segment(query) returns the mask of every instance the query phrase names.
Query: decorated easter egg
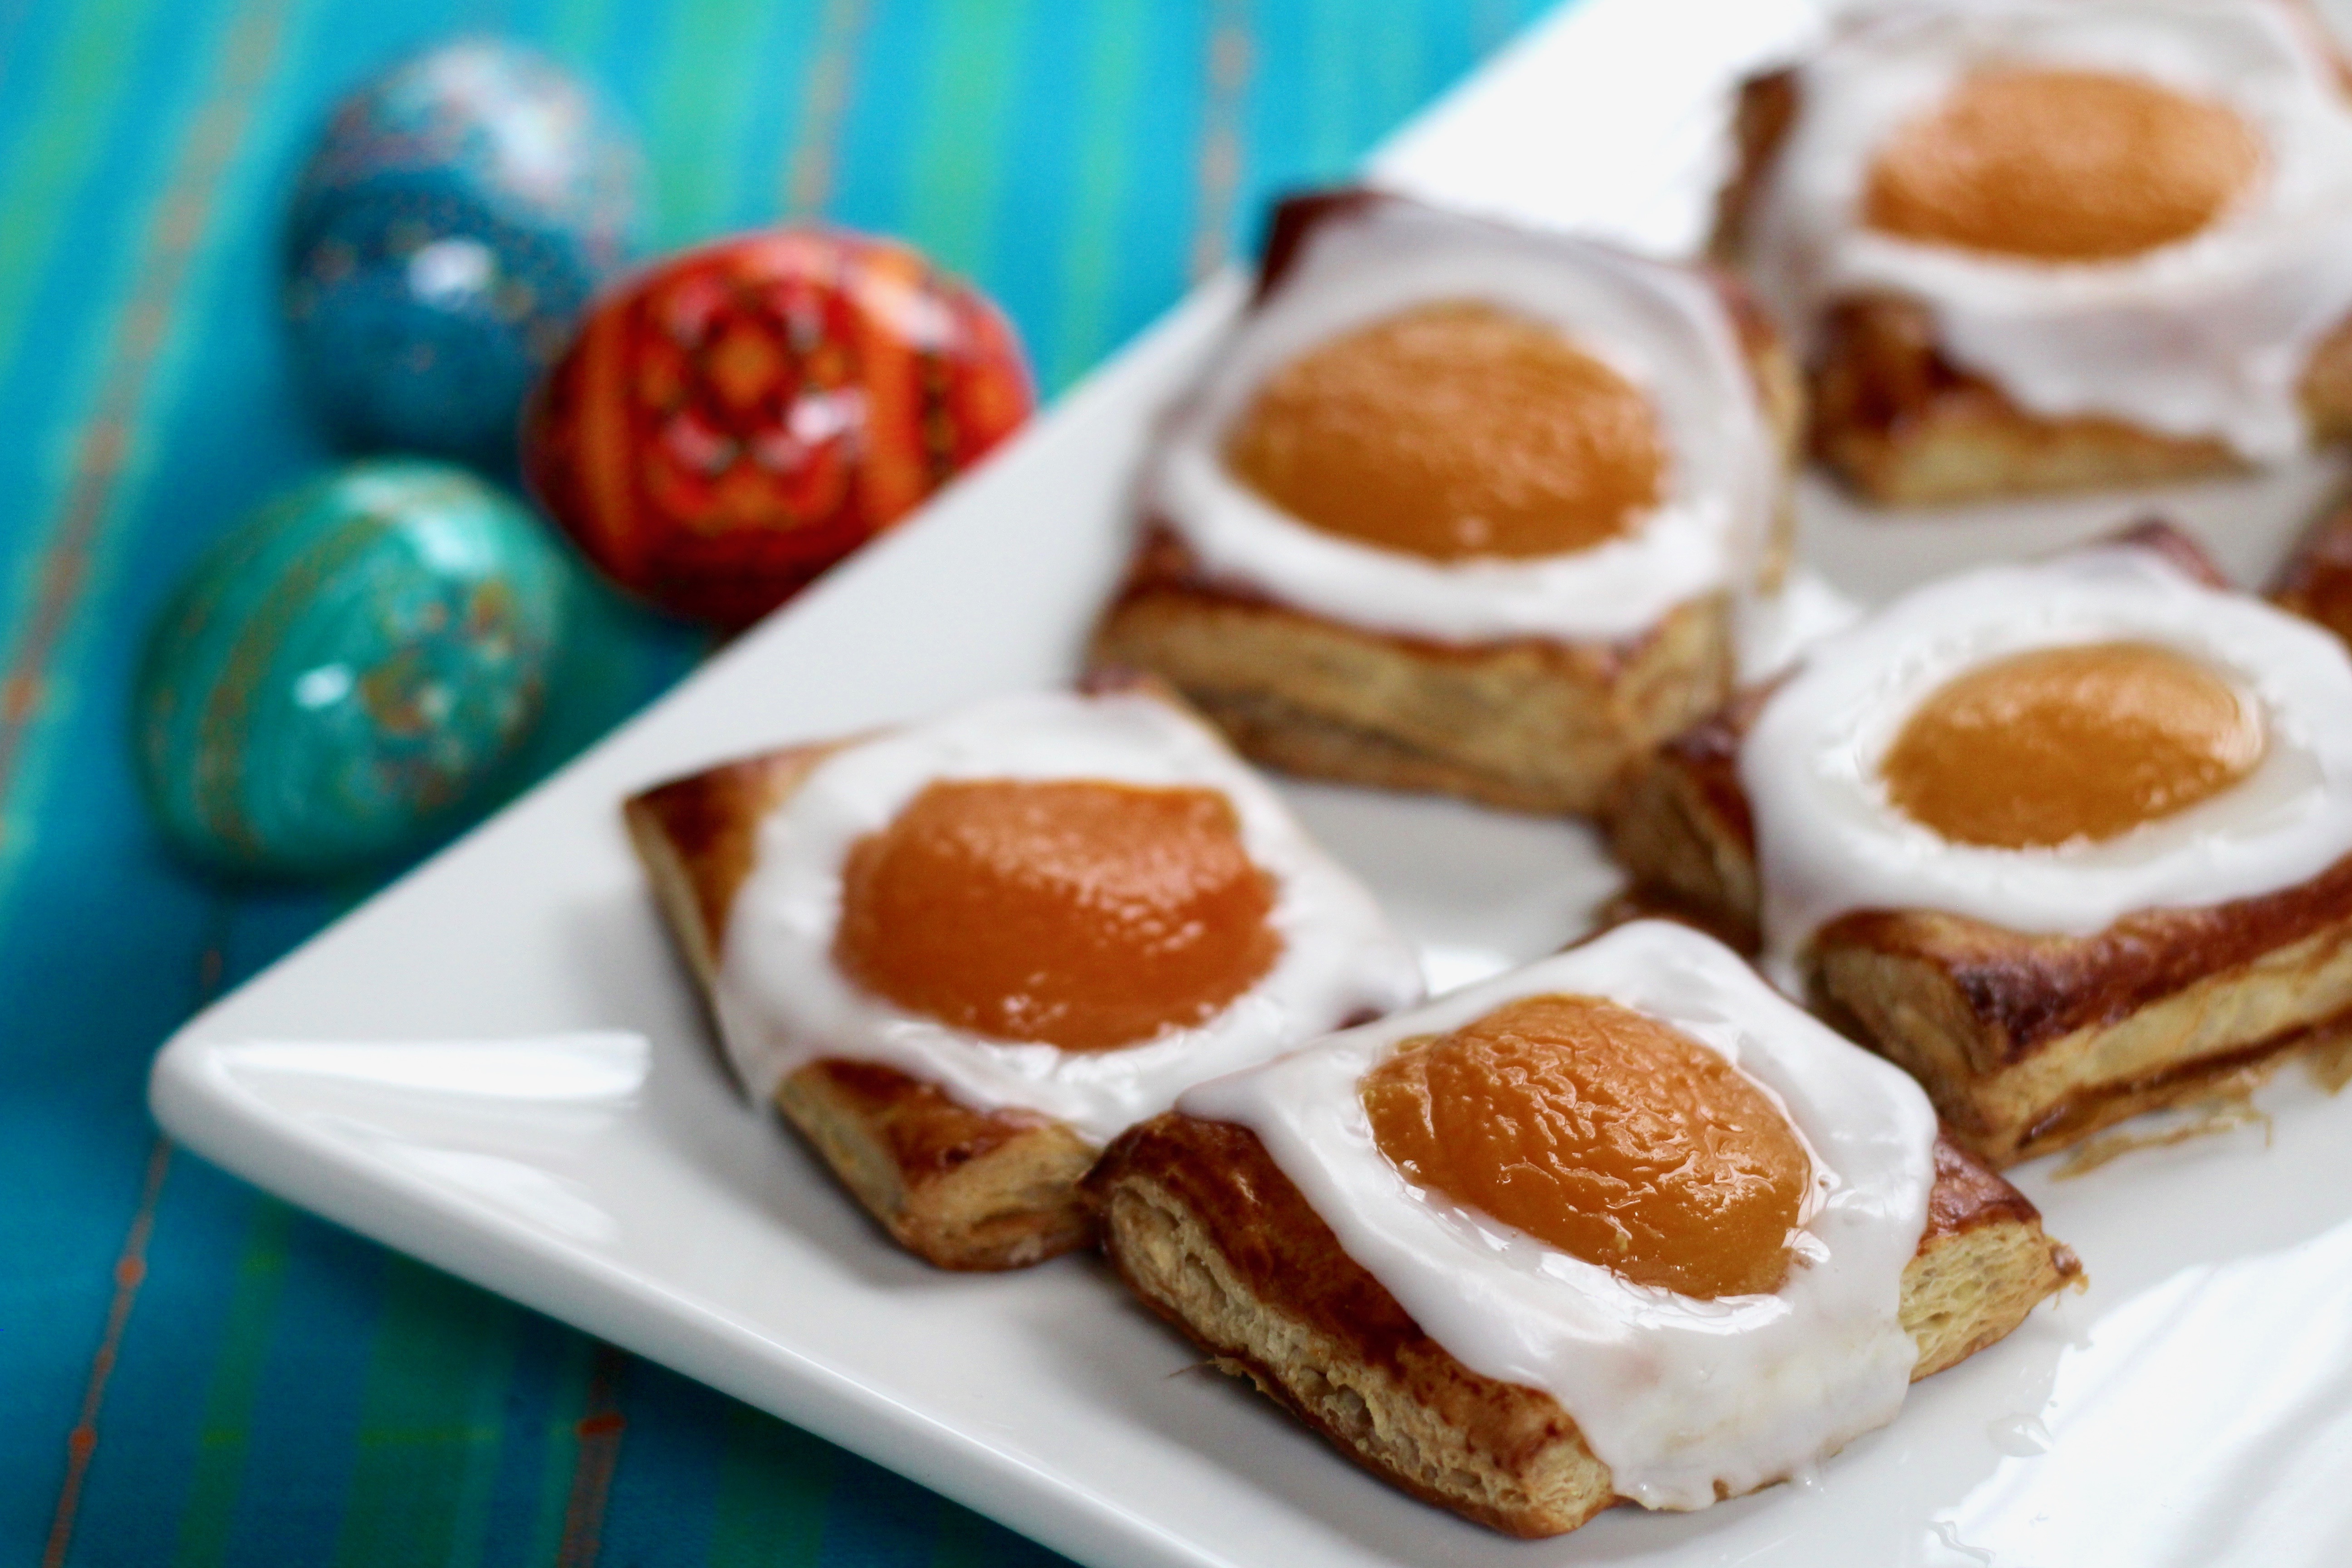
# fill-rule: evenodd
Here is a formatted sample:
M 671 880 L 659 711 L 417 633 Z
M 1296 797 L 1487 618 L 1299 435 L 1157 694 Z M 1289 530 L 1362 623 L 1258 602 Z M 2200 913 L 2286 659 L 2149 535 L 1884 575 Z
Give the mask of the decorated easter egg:
M 520 502 L 457 468 L 411 458 L 358 462 L 281 497 L 237 528 L 201 561 L 152 627 L 133 703 L 137 757 L 145 793 L 172 841 L 189 856 L 214 868 L 277 876 L 325 876 L 364 867 L 418 847 L 455 825 L 499 775 L 539 716 L 566 616 L 572 562 Z
M 493 460 L 510 451 L 517 415 L 530 384 L 561 351 L 593 290 L 621 265 L 634 211 L 638 159 L 627 139 L 579 83 L 538 56 L 489 40 L 467 40 L 410 58 L 357 89 L 339 106 L 299 182 L 284 233 L 282 303 L 299 370 L 325 418 L 352 443 Z
M 904 245 L 833 230 L 796 226 L 743 236 L 688 253 L 643 275 L 599 301 L 527 409 L 523 435 L 524 470 L 544 506 L 610 578 L 667 610 L 726 625 L 741 625 L 766 612 L 857 545 L 900 518 L 1015 429 L 1034 405 L 1029 375 L 1013 328 L 991 302 Z

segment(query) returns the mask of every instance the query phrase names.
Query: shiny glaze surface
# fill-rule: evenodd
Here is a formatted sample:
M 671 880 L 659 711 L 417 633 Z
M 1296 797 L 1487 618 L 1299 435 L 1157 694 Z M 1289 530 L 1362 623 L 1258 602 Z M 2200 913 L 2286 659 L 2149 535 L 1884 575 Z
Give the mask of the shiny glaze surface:
M 1790 77 L 1794 115 L 1743 217 L 1743 263 L 1759 291 L 1812 354 L 1843 301 L 1890 298 L 1919 306 L 1940 359 L 2038 417 L 2106 417 L 2168 437 L 2210 440 L 2247 462 L 2274 463 L 2305 450 L 2312 437 L 2299 392 L 2313 350 L 2352 312 L 2352 107 L 2337 68 L 2299 6 L 2265 0 L 1934 0 L 1927 4 L 1855 8 Z M 1970 87 L 1986 71 L 2126 78 L 2240 121 L 2259 146 L 2261 167 L 2210 221 L 2182 237 L 2128 253 L 2074 258 L 1956 246 L 1948 236 L 1998 240 L 2064 250 L 2146 240 L 2177 227 L 2225 187 L 2248 154 L 2228 135 L 2199 142 L 2201 197 L 2158 201 L 2130 152 L 2075 125 L 2035 125 L 2001 88 Z M 1933 125 L 1940 106 L 1974 101 L 1991 158 L 1967 164 L 1904 155 L 1903 198 L 1884 188 L 1882 204 L 1932 238 L 1874 225 L 1873 166 L 1909 126 Z M 2056 187 L 2079 176 L 2105 181 L 2096 195 L 2068 199 Z
M 2203 907 L 2295 888 L 2352 851 L 2352 740 L 2335 717 L 2352 706 L 2352 660 L 2332 635 L 2249 595 L 2210 586 L 2152 548 L 2105 542 L 2024 564 L 1990 564 L 1919 587 L 1820 644 L 1765 700 L 1738 749 L 1738 779 L 1750 813 L 1763 893 L 1763 948 L 1782 976 L 1812 933 L 1832 919 L 1857 910 L 1935 910 L 2025 933 L 2088 937 L 2138 911 Z M 2158 645 L 2224 679 L 2260 717 L 2267 747 L 2235 786 L 2110 838 L 2013 849 L 1948 839 L 1897 808 L 1882 766 L 1921 707 L 1948 684 L 2013 656 L 2120 643 Z
M 1839 1037 L 1776 993 L 1738 954 L 1683 925 L 1648 920 L 1623 925 L 1557 955 L 1188 1091 L 1176 1105 L 1186 1115 L 1248 1127 L 1354 1259 L 1392 1294 L 1421 1329 L 1475 1373 L 1549 1393 L 1575 1420 L 1588 1446 L 1612 1470 L 1615 1490 L 1650 1509 L 1689 1510 L 1812 1469 L 1822 1459 L 1898 1414 L 1918 1352 L 1898 1320 L 1901 1277 L 1925 1230 L 1938 1128 L 1923 1091 L 1898 1069 Z M 1412 1040 L 1455 1031 L 1528 996 L 1593 996 L 1658 1022 L 1711 1051 L 1776 1101 L 1806 1153 L 1806 1191 L 1798 1231 L 1781 1233 L 1796 1258 L 1776 1291 L 1703 1300 L 1638 1283 L 1415 1183 L 1381 1152 L 1360 1085 Z
M 1875 154 L 1863 196 L 1864 220 L 1875 229 L 1906 238 L 2044 261 L 2095 261 L 2124 258 L 2188 238 L 2213 222 L 2258 179 L 2265 157 L 2253 129 L 2224 104 L 2174 91 L 2147 78 L 2096 71 L 2013 68 L 1985 70 L 1965 79 L 1934 109 L 1897 128 Z
M 1666 457 L 1652 408 L 1633 384 L 1552 327 L 1470 300 L 1425 304 L 1353 330 L 1305 353 L 1273 374 L 1240 417 L 1228 439 L 1226 461 L 1243 480 L 1282 510 L 1327 531 L 1436 561 L 1558 555 L 1590 548 L 1623 533 L 1660 499 Z
M 845 870 L 836 955 L 850 976 L 899 1007 L 980 1035 L 1079 1051 L 1112 1050 L 1204 1023 L 1256 983 L 1276 958 L 1281 943 L 1266 921 L 1276 894 L 1270 879 L 1249 858 L 1232 805 L 1213 790 L 1145 788 L 1092 781 L 967 780 L 929 784 L 881 831 L 853 845 Z
M 878 1063 L 932 1082 L 973 1109 L 1026 1109 L 1058 1118 L 1099 1144 L 1202 1079 L 1260 1061 L 1356 1018 L 1383 1015 L 1423 994 L 1418 965 L 1360 882 L 1317 847 L 1275 794 L 1201 722 L 1153 696 L 1116 689 L 1085 695 L 1054 690 L 1007 694 L 834 749 L 757 819 L 749 867 L 727 912 L 714 995 L 723 1041 L 740 1076 L 762 1099 L 801 1065 L 825 1058 Z M 1122 786 L 1181 801 L 1207 793 L 1225 805 L 1250 870 L 1264 877 L 1272 901 L 1260 917 L 1275 943 L 1270 962 L 1214 1011 L 1113 1049 L 1066 1049 L 1039 1039 L 982 1034 L 960 1019 L 912 1008 L 856 983 L 836 956 L 853 906 L 845 896 L 857 846 L 885 833 L 932 786 L 982 782 Z M 1080 979 L 1083 991 L 1122 1012 L 1131 969 Z M 1162 870 L 1149 845 L 1131 868 L 1148 883 Z M 1034 854 L 1016 877 L 1039 871 Z
M 2013 849 L 2105 841 L 2195 805 L 2236 784 L 2261 762 L 2264 743 L 2261 715 L 2225 678 L 2192 658 L 2147 643 L 2105 643 L 2046 648 L 2003 658 L 1960 675 L 1928 695 L 1907 721 L 1879 765 L 1895 807 L 1954 842 Z
M 1646 633 L 1678 606 L 1744 585 L 1759 568 L 1783 486 L 1782 456 L 1765 416 L 1738 320 L 1708 276 L 1580 238 L 1516 228 L 1385 196 L 1324 193 L 1286 203 L 1275 221 L 1286 242 L 1256 300 L 1176 407 L 1144 477 L 1139 509 L 1221 583 L 1352 628 L 1459 647 L 1524 639 L 1572 644 L 1615 641 Z M 1228 466 L 1253 403 L 1303 357 L 1411 311 L 1467 300 L 1508 318 L 1550 328 L 1633 388 L 1652 416 L 1662 455 L 1654 500 L 1612 536 L 1559 553 L 1425 555 L 1351 537 L 1286 512 Z M 1475 465 L 1503 470 L 1486 447 L 1498 430 L 1477 436 Z M 1414 403 L 1426 392 L 1390 387 L 1381 402 Z M 1410 528 L 1416 538 L 1445 533 L 1423 518 Z
M 1509 1004 L 1442 1036 L 1406 1043 L 1366 1075 L 1359 1089 L 1380 1152 L 1414 1183 L 1634 1282 L 1702 1299 L 1776 1291 L 1785 1278 L 1811 1173 L 1803 1144 L 1772 1099 L 1717 1053 L 1653 1017 L 1592 996 L 1536 995 Z

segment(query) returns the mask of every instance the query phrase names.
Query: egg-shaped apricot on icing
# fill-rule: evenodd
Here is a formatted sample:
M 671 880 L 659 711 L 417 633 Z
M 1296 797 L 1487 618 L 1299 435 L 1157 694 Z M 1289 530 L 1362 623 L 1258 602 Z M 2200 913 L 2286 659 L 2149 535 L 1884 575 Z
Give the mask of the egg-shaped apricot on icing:
M 1881 232 L 1923 242 L 2047 262 L 2095 262 L 2126 258 L 2187 238 L 2208 227 L 2256 182 L 2265 163 L 2262 141 L 2231 108 L 2134 76 L 2078 69 L 2014 67 L 1969 76 L 1937 106 L 1900 126 L 1878 151 L 1867 174 L 1863 200 L 1865 223 Z
M 1107 781 L 992 779 L 933 782 L 885 828 L 853 846 L 845 867 L 836 954 L 845 972 L 868 990 L 906 1009 L 981 1035 L 1083 1051 L 1112 1050 L 1206 1022 L 1266 974 L 1282 945 L 1267 919 L 1276 900 L 1273 881 L 1249 857 L 1234 806 L 1221 793 L 1200 787 L 1145 787 Z
M 2238 783 L 2260 763 L 2266 748 L 2261 714 L 2231 684 L 2201 661 L 2148 642 L 2105 642 L 2035 649 L 2000 659 L 1962 674 L 1931 692 L 1905 723 L 1880 765 L 1889 799 L 1899 810 L 1950 841 L 2011 849 L 2105 840 L 2193 806 Z
M 1236 422 L 1226 446 L 1226 461 L 1240 479 L 1287 513 L 1324 531 L 1444 563 L 1478 557 L 1525 558 L 1572 553 L 1624 534 L 1662 499 L 1666 447 L 1650 400 L 1623 375 L 1550 325 L 1475 300 L 1437 300 L 1347 331 L 1307 352 L 1275 373 Z
M 1360 1090 L 1380 1150 L 1409 1179 L 1636 1283 L 1704 1299 L 1775 1291 L 1786 1275 L 1811 1171 L 1805 1146 L 1772 1098 L 1720 1053 L 1649 1015 L 1591 995 L 1539 995 L 1511 1002 L 1446 1035 L 1409 1042 L 1366 1075 Z

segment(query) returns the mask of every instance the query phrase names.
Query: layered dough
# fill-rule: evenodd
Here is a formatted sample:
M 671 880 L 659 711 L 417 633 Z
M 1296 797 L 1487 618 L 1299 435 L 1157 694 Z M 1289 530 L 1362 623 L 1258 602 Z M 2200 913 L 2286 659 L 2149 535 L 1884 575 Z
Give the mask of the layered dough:
M 1188 1115 L 1249 1127 L 1348 1251 L 1453 1355 L 1480 1374 L 1545 1390 L 1574 1415 L 1589 1446 L 1612 1468 L 1617 1491 L 1655 1508 L 1688 1509 L 1797 1473 L 1894 1415 L 1916 1355 L 1896 1314 L 1899 1276 L 1919 1237 L 1933 1177 L 1934 1116 L 1917 1085 L 1781 999 L 1729 950 L 1682 927 L 1656 921 L 1622 927 L 1576 949 L 1188 1093 L 1177 1106 Z M 1627 1270 L 1562 1247 L 1477 1206 L 1475 1194 L 1435 1191 L 1381 1154 L 1362 1096 L 1386 1067 L 1441 1037 L 1494 1026 L 1513 1005 L 1566 997 L 1605 1002 L 1710 1053 L 1763 1100 L 1767 1120 L 1750 1137 L 1779 1128 L 1802 1147 L 1790 1264 L 1773 1290 L 1687 1295 L 1723 1281 L 1721 1242 L 1697 1243 L 1697 1231 L 1736 1225 L 1736 1210 L 1720 1208 L 1681 1246 L 1625 1237 Z M 1605 1224 L 1671 1204 L 1672 1187 L 1721 1153 L 1729 1128 L 1673 1127 L 1680 1119 L 1654 1062 L 1593 1106 L 1569 1085 L 1558 1106 L 1563 1131 L 1597 1115 L 1622 1114 L 1620 1135 L 1570 1161 L 1600 1202 L 1586 1216 Z M 1544 1150 L 1501 1151 L 1512 1184 L 1528 1185 L 1550 1161 Z M 1589 1062 L 1633 1044 L 1596 1032 L 1577 1044 Z M 1507 1082 L 1526 1084 L 1525 1063 L 1509 1068 Z
M 1730 952 L 1678 926 L 1633 926 L 1420 1011 L 1338 1037 L 1273 1066 L 1205 1086 L 1114 1145 L 1088 1184 L 1106 1209 L 1106 1247 L 1144 1298 L 1370 1467 L 1419 1494 L 1515 1534 L 1570 1530 L 1615 1499 L 1688 1510 L 1801 1472 L 1895 1413 L 1906 1384 L 1999 1338 L 2076 1270 L 2014 1192 L 1945 1144 L 1917 1087 L 1772 994 Z M 1734 1189 L 1769 1204 L 1792 1156 L 1802 1200 L 1758 1234 L 1793 1248 L 1770 1279 L 1719 1271 L 1721 1238 L 1659 1232 L 1622 1256 L 1628 1269 L 1654 1246 L 1688 1268 L 1643 1285 L 1571 1236 L 1558 1241 L 1502 1220 L 1394 1151 L 1377 1110 L 1390 1075 L 1482 1030 L 1532 1028 L 1527 1009 L 1584 1009 L 1567 1050 L 1579 1073 L 1609 1075 L 1615 1052 L 1633 1050 L 1643 1062 L 1583 1106 L 1630 1119 L 1601 1149 L 1571 1156 L 1572 1167 L 1603 1182 L 1591 1214 L 1643 1226 L 1681 1181 L 1714 1184 L 1699 1213 Z M 1660 1030 L 1750 1087 L 1696 1107 L 1656 1079 L 1685 1074 L 1654 1055 Z M 1651 1194 L 1606 1198 L 1612 1169 Z M 1475 1163 L 1475 1140 L 1453 1129 L 1455 1159 Z M 1592 1033 L 1592 1007 L 1629 1010 L 1623 1017 Z
M 1410 1003 L 1421 994 L 1418 964 L 1358 881 L 1312 845 L 1268 788 L 1164 696 L 1130 688 L 1008 697 L 885 735 L 782 752 L 703 772 L 633 797 L 625 811 L 634 839 L 713 1011 L 740 1078 L 799 1124 L 853 1192 L 908 1247 L 944 1267 L 1000 1268 L 1032 1262 L 1087 1238 L 1074 1184 L 1104 1142 L 1203 1078 L 1254 1063 L 1320 1032 Z M 1130 815 L 1106 840 L 1085 814 L 1108 808 Z M 1010 807 L 939 803 L 992 790 L 1009 793 Z M 1054 934 L 1076 921 L 1078 946 Z
M 1580 241 L 1528 234 L 1363 192 L 1286 203 L 1277 217 L 1258 300 L 1165 431 L 1143 486 L 1144 531 L 1130 574 L 1097 631 L 1092 660 L 1162 673 L 1257 760 L 1302 773 L 1397 787 L 1439 789 L 1520 809 L 1591 811 L 1625 760 L 1719 698 L 1730 676 L 1730 603 L 1770 569 L 1783 530 L 1787 461 L 1797 421 L 1793 372 L 1768 327 L 1718 280 Z
M 1191 1337 L 1225 1372 L 1244 1377 L 1365 1468 L 1411 1494 L 1510 1535 L 1538 1538 L 1573 1530 L 1621 1500 L 1612 1475 L 1557 1398 L 1523 1384 L 1486 1376 L 1464 1365 L 1339 1246 L 1336 1237 L 1246 1128 L 1171 1113 L 1139 1127 L 1114 1144 L 1087 1183 L 1101 1207 L 1105 1246 L 1120 1274 L 1145 1302 Z M 2038 1215 L 2019 1193 L 1957 1145 L 1939 1140 L 1927 1226 L 1900 1279 L 1899 1321 L 1917 1348 L 1913 1381 L 1948 1368 L 2007 1336 L 2045 1298 L 2080 1277 L 2080 1264 L 2042 1232 Z
M 2000 0 L 1994 5 L 1937 4 L 1868 13 L 1796 68 L 1750 83 L 1740 109 L 1741 168 L 1726 192 L 1717 241 L 1799 339 L 1814 376 L 1814 449 L 1876 500 L 1924 501 L 2153 480 L 2282 459 L 2352 423 L 2352 111 L 2334 58 L 2299 11 L 2271 0 Z
M 1745 693 L 1669 742 L 1629 781 L 1612 818 L 1612 847 L 1636 882 L 1635 907 L 1689 917 L 1768 959 L 1822 1012 L 1921 1079 L 1952 1132 L 1997 1164 L 2053 1151 L 2138 1111 L 2192 1099 L 2335 1026 L 2352 1005 L 2352 833 L 2340 716 L 2352 700 L 2352 664 L 2325 633 L 2230 591 L 2190 542 L 2168 531 L 2143 531 L 2132 540 L 2036 567 L 1990 569 L 2003 589 L 1982 599 L 1979 658 L 2026 646 L 2078 644 L 2123 625 L 2020 591 L 2037 575 L 2074 595 L 2103 575 L 2126 585 L 2116 605 L 2146 594 L 2149 613 L 2127 625 L 2193 650 L 2258 694 L 2270 740 L 2261 764 L 2236 786 L 2109 840 L 2022 851 L 1946 844 L 1899 812 L 1873 781 L 1872 752 L 1944 674 L 1936 626 L 1902 600 L 1860 629 L 1862 643 L 1830 639 L 1810 655 L 1808 668 L 1850 695 L 1824 705 L 1805 671 Z M 1757 746 L 1766 729 L 1824 737 L 1766 761 Z M 1856 707 L 1876 690 L 1883 707 Z

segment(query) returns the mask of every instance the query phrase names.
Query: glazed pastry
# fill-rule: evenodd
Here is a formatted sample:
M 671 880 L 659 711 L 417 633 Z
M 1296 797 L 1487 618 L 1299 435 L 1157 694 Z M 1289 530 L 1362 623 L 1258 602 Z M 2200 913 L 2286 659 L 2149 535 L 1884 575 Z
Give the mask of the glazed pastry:
M 1613 847 L 1653 908 L 1680 910 L 1762 954 L 1769 971 L 1924 1083 L 1953 1133 L 1997 1166 L 2059 1149 L 2137 1111 L 2181 1101 L 2304 1040 L 2352 1005 L 2352 661 L 2334 638 L 2300 618 L 2230 588 L 2182 535 L 2155 527 L 2034 564 L 1993 566 L 1927 584 L 1812 648 L 1800 667 L 1673 740 L 1630 781 L 1612 824 Z
M 1739 163 L 1722 200 L 1716 253 L 1740 268 L 1796 341 L 1811 373 L 1813 451 L 1872 500 L 1908 504 L 2147 482 L 2273 462 L 2352 431 L 2352 105 L 2335 54 L 2302 9 L 2273 0 L 1936 0 L 1864 12 L 1800 66 L 1748 83 L 1737 116 Z
M 1942 1137 L 1917 1086 L 1777 995 L 1731 951 L 1680 925 L 1652 921 L 1621 928 L 1569 952 L 1188 1093 L 1174 1110 L 1120 1137 L 1090 1178 L 1110 1258 L 1142 1300 L 1368 1468 L 1415 1495 L 1512 1535 L 1546 1536 L 1574 1529 L 1616 1500 L 1690 1510 L 1808 1471 L 1849 1441 L 1895 1417 L 1909 1384 L 1997 1342 L 2080 1268 L 2019 1193 Z
M 1148 689 L 1011 696 L 880 735 L 788 750 L 705 771 L 635 796 L 625 806 L 629 830 L 743 1082 L 761 1100 L 773 1099 L 851 1191 L 901 1244 L 941 1268 L 1003 1268 L 1032 1263 L 1087 1242 L 1092 1231 L 1075 1185 L 1113 1134 L 1166 1108 L 1186 1086 L 1419 998 L 1419 966 L 1358 881 L 1310 843 L 1278 799 L 1199 721 Z
M 1398 788 L 1439 790 L 1526 811 L 1591 811 L 1625 761 L 1713 705 L 1730 679 L 1730 599 L 1767 572 L 1784 521 L 1788 458 L 1798 419 L 1794 374 L 1775 338 L 1726 281 L 1582 241 L 1525 233 L 1367 192 L 1294 199 L 1278 210 L 1256 300 L 1163 435 L 1144 486 L 1145 531 L 1129 576 L 1094 639 L 1097 665 L 1146 668 L 1166 677 L 1255 760 L 1301 773 Z

